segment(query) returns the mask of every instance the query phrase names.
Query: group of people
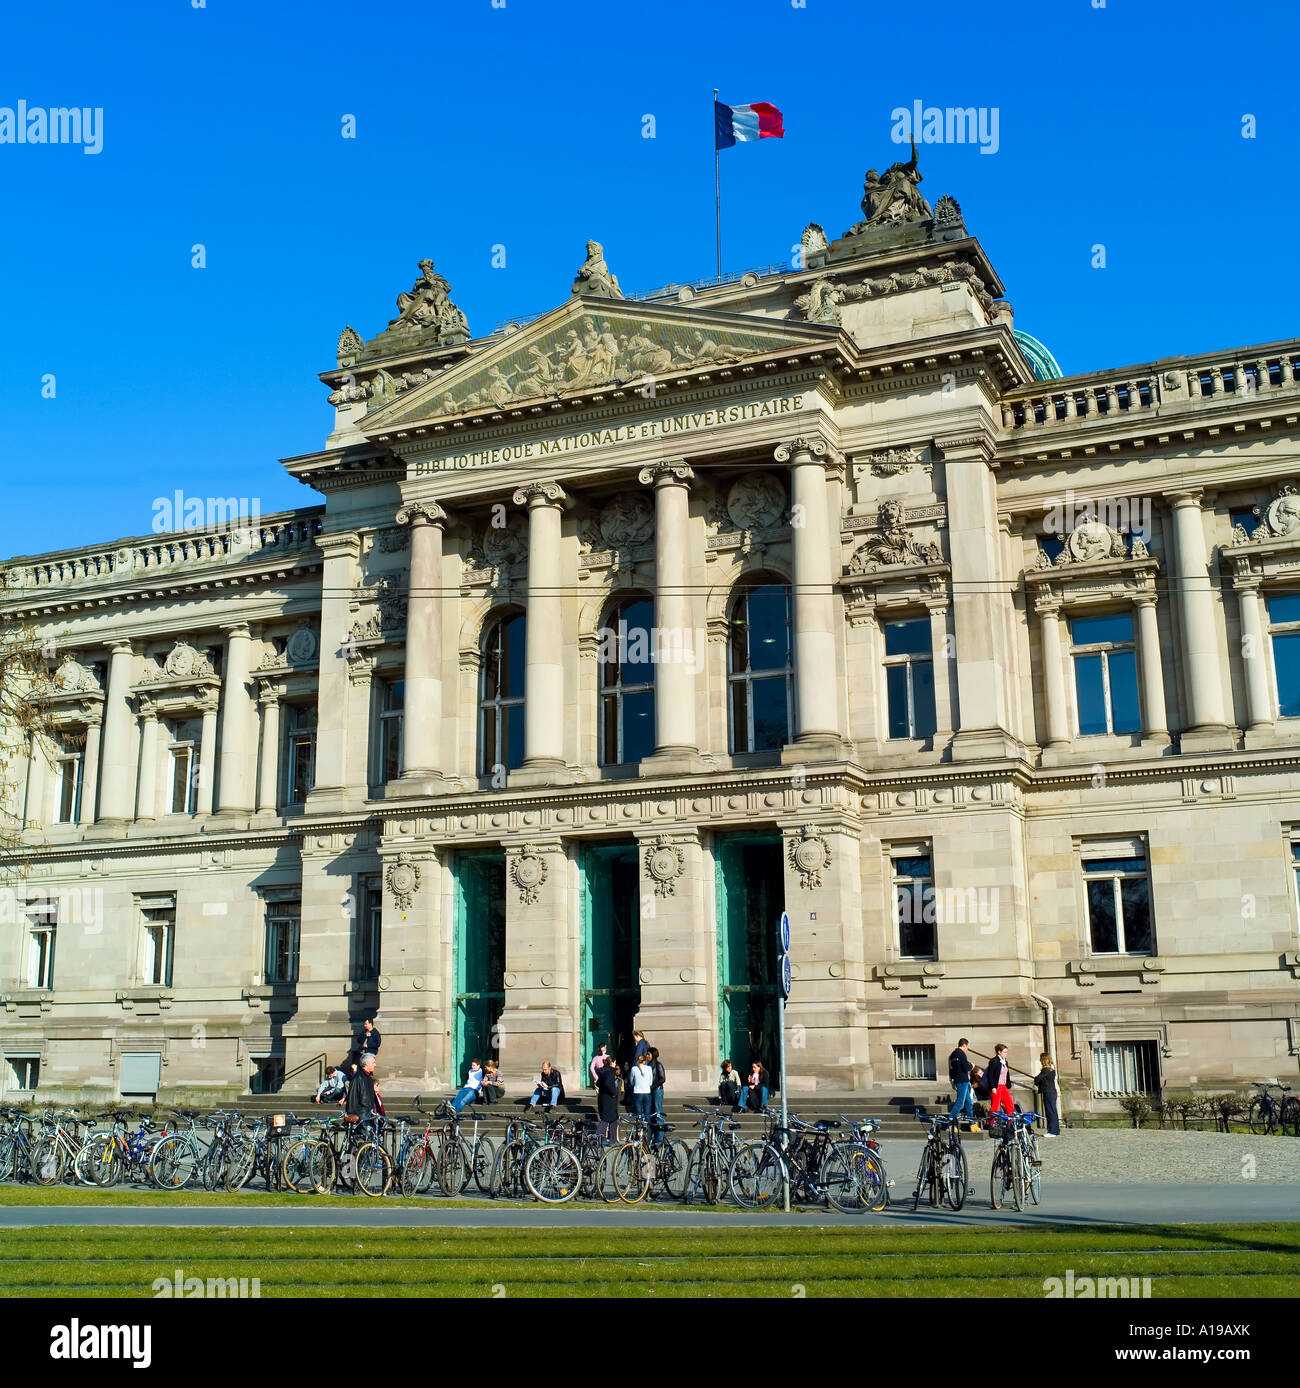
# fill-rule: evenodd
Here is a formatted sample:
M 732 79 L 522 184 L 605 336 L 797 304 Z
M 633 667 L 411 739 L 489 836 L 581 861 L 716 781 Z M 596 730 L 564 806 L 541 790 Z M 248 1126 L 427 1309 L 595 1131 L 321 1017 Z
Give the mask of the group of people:
M 996 1114 L 1014 1114 L 1016 1107 L 1011 1095 L 1012 1077 L 1007 1044 L 998 1043 L 986 1067 L 978 1068 L 969 1056 L 969 1038 L 962 1037 L 949 1057 L 949 1079 L 955 1090 L 955 1099 L 948 1116 L 955 1121 L 974 1122 L 974 1099 L 989 1102 L 987 1123 L 991 1125 Z M 1048 1137 L 1060 1137 L 1060 1125 L 1057 1082 L 1053 1059 L 1047 1052 L 1040 1055 L 1040 1070 L 1032 1083 L 1037 1092 Z
M 732 1061 L 728 1059 L 722 1062 L 720 1080 L 717 1093 L 720 1103 L 734 1112 L 738 1109 L 759 1112 L 766 1106 L 770 1093 L 767 1069 L 757 1060 L 752 1060 L 748 1076 L 744 1075 L 734 1067 Z
M 383 1101 L 375 1079 L 381 1035 L 372 1018 L 366 1018 L 347 1058 L 329 1071 L 313 1096 L 313 1103 L 338 1103 L 344 1107 L 346 1121 L 356 1121 L 385 1113 Z

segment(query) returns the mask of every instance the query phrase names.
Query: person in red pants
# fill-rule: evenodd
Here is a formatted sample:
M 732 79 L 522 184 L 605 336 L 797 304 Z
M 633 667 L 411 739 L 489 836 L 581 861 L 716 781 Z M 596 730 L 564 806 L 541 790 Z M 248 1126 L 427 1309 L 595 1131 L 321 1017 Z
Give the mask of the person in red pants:
M 999 1043 L 995 1048 L 995 1052 L 986 1069 L 984 1077 L 984 1083 L 990 1094 L 990 1126 L 993 1116 L 1000 1112 L 1010 1115 L 1014 1113 L 1014 1107 L 1010 1092 L 1010 1068 L 1007 1062 L 1007 1045 Z

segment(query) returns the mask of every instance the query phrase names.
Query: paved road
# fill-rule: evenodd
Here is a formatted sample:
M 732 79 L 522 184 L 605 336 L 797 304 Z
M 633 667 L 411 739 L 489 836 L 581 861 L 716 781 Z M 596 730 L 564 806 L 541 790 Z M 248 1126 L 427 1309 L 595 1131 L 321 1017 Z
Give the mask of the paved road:
M 209 1206 L 194 1206 L 0 1207 L 0 1228 L 43 1226 L 420 1227 L 641 1227 L 645 1228 L 780 1225 L 800 1226 L 874 1224 L 890 1227 L 924 1224 L 955 1226 L 1015 1223 L 1027 1224 L 1154 1223 L 1300 1221 L 1300 1201 L 1293 1186 L 1253 1185 L 1243 1182 L 1233 1187 L 1221 1184 L 1143 1185 L 1062 1183 L 1045 1192 L 1045 1205 L 1018 1213 L 1009 1208 L 994 1212 L 978 1186 L 970 1204 L 959 1213 L 925 1207 L 913 1215 L 910 1200 L 879 1215 L 842 1216 L 816 1209 L 790 1215 L 705 1211 L 681 1207 L 587 1208 L 485 1205 L 480 1208 L 446 1208 L 433 1203 L 367 1202 L 356 1207 L 322 1206 L 239 1207 L 237 1199 Z

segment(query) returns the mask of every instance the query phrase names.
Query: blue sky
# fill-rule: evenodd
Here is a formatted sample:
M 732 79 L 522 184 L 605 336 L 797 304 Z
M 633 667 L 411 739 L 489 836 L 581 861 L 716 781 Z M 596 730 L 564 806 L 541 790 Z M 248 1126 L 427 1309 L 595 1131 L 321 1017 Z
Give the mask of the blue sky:
M 475 331 L 562 302 L 591 236 L 629 291 L 714 272 L 712 87 L 731 103 L 770 100 L 784 111 L 787 136 L 722 152 L 724 269 L 784 261 L 809 219 L 838 236 L 857 218 L 864 169 L 893 161 L 891 110 L 913 104 L 998 108 L 999 149 L 929 144 L 920 150 L 926 195 L 954 194 L 1006 285 L 1019 326 L 1044 339 L 1068 373 L 1289 337 L 1300 333 L 1300 283 L 1290 262 L 1297 207 L 1294 77 L 1298 5 L 1258 0 L 1246 12 L 1193 0 L 1174 6 L 1128 0 L 894 6 L 858 0 L 662 0 L 651 6 L 559 0 L 444 0 L 434 6 L 164 1 L 50 4 L 8 8 L 0 64 L 0 107 L 102 106 L 104 149 L 0 144 L 0 555 L 31 553 L 149 532 L 158 496 L 250 496 L 264 512 L 317 499 L 283 472 L 277 459 L 321 447 L 333 417 L 315 373 L 329 367 L 344 323 L 370 337 L 385 324 L 423 256 L 433 256 Z M 1090 267 L 1093 244 L 1106 245 L 1106 269 Z M 194 244 L 205 246 L 207 268 L 191 268 Z M 356 139 L 341 138 L 344 115 L 356 117 Z M 1241 138 L 1244 115 L 1258 122 L 1255 139 Z

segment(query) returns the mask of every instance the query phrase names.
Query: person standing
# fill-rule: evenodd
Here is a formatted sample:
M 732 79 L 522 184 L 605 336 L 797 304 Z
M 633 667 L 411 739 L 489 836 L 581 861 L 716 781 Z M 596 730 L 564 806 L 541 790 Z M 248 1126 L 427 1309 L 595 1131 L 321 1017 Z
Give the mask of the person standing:
M 964 1037 L 959 1039 L 957 1047 L 949 1056 L 949 1080 L 955 1091 L 955 1101 L 949 1111 L 949 1119 L 955 1121 L 973 1121 L 972 1063 L 968 1057 L 969 1039 Z
M 598 1075 L 601 1068 L 609 1062 L 608 1045 L 602 1044 L 598 1049 L 590 1064 L 589 1071 L 593 1086 L 598 1087 Z
M 733 1111 L 740 1106 L 742 1091 L 742 1082 L 730 1059 L 725 1059 L 722 1063 L 718 1093 L 719 1099 L 722 1106 L 731 1108 Z
M 603 1143 L 617 1142 L 618 1101 L 620 1086 L 619 1066 L 611 1059 L 607 1059 L 596 1073 L 598 1124 L 598 1136 Z
M 483 1083 L 483 1071 L 481 1061 L 477 1058 L 472 1060 L 467 1074 L 465 1084 L 451 1101 L 451 1109 L 458 1114 L 471 1102 L 477 1097 Z
M 639 1031 L 633 1031 L 633 1039 L 635 1044 L 634 1051 L 634 1064 L 639 1064 L 649 1053 L 650 1047 L 643 1034 Z
M 660 1060 L 657 1048 L 650 1047 L 649 1058 L 652 1070 L 652 1112 L 662 1125 L 663 1118 L 664 1096 L 666 1080 L 666 1071 Z
M 351 1076 L 345 1100 L 345 1111 L 349 1120 L 367 1119 L 375 1116 L 380 1111 L 374 1076 L 376 1062 L 373 1053 L 364 1056 L 359 1067 Z
M 1040 1071 L 1034 1080 L 1035 1087 L 1040 1095 L 1046 1126 L 1046 1135 L 1052 1137 L 1060 1137 L 1060 1125 L 1057 1078 L 1052 1057 L 1047 1053 L 1041 1053 L 1040 1058 Z
M 652 1097 L 654 1073 L 648 1054 L 633 1066 L 631 1075 L 634 1107 L 634 1111 L 639 1118 L 649 1120 L 652 1110 Z
M 1008 1047 L 1002 1042 L 995 1047 L 995 1052 L 984 1073 L 984 1083 L 990 1094 L 990 1126 L 992 1116 L 1000 1112 L 1010 1115 L 1014 1113 L 1014 1106 L 1010 1092 L 1010 1068 L 1007 1061 Z
M 355 1048 L 363 1055 L 370 1054 L 377 1056 L 381 1043 L 381 1034 L 374 1024 L 373 1018 L 367 1018 L 363 1020 L 362 1033 Z

